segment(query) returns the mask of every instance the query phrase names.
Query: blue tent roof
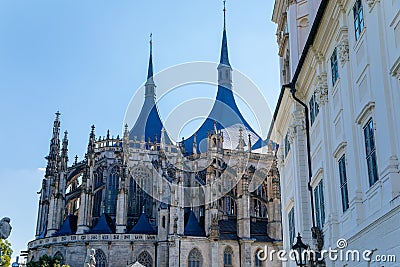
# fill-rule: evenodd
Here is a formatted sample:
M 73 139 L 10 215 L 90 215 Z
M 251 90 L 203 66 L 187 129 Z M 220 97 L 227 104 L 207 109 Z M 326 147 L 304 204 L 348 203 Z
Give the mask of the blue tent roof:
M 191 209 L 187 223 L 184 229 L 184 235 L 187 236 L 205 236 L 205 234 L 204 230 L 200 225 L 193 211 Z
M 57 232 L 53 234 L 53 236 L 72 235 L 76 233 L 77 227 L 77 223 L 78 217 L 70 214 L 70 215 L 67 216 L 63 223 L 61 227 Z
M 138 221 L 135 225 L 130 231 L 129 233 L 132 234 L 148 234 L 152 235 L 153 234 L 157 234 L 156 232 L 150 224 L 145 214 L 146 213 L 142 213 Z
M 106 213 L 103 213 L 99 219 L 96 225 L 91 229 L 90 233 L 95 234 L 111 234 L 113 233 L 112 220 Z
M 226 128 L 234 127 L 238 128 L 239 126 L 244 129 L 243 136 L 246 143 L 248 139 L 247 134 L 251 134 L 256 141 L 253 142 L 252 149 L 260 148 L 267 141 L 263 141 L 259 136 L 252 128 L 244 118 L 238 108 L 234 98 L 232 90 L 223 86 L 218 86 L 218 90 L 215 103 L 210 113 L 206 119 L 196 132 L 197 152 L 205 152 L 207 149 L 207 142 L 205 141 L 209 132 L 214 130 L 214 121 L 215 121 L 217 130 L 228 129 Z M 184 143 L 186 149 L 185 154 L 191 154 L 194 140 L 194 135 L 185 140 Z M 238 135 L 239 133 L 238 129 L 233 133 L 228 133 Z M 236 148 L 237 144 L 232 144 L 232 148 Z M 228 136 L 224 136 L 226 139 Z
M 230 66 L 228 54 L 227 37 L 226 30 L 225 27 L 223 31 L 223 35 L 221 51 L 220 63 L 224 65 Z

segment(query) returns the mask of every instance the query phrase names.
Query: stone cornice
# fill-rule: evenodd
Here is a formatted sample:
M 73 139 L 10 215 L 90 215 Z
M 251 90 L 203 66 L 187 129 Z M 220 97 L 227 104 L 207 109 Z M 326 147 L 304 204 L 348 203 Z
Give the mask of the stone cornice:
M 153 242 L 157 241 L 157 235 L 135 234 L 83 234 L 81 235 L 71 235 L 52 237 L 34 240 L 28 243 L 28 249 L 30 250 L 35 249 L 46 246 L 54 245 L 58 244 L 63 245 L 71 243 L 101 242 L 125 242 L 129 243 L 133 241 L 142 242 Z

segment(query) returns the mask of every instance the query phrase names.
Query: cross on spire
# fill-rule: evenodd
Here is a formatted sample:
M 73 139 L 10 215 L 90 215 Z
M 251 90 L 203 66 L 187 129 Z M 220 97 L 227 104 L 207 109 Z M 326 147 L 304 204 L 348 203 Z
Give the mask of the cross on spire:
M 223 7 L 224 17 L 224 29 L 226 29 L 226 0 L 223 0 L 223 4 L 224 8 Z

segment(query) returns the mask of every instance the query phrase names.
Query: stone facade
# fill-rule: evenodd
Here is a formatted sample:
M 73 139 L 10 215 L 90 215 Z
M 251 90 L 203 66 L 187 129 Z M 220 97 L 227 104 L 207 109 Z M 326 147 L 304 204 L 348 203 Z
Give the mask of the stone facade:
M 400 215 L 400 174 L 398 160 L 400 156 L 400 120 L 399 113 L 400 85 L 397 73 L 400 56 L 400 38 L 399 1 L 381 1 L 351 0 L 329 1 L 319 0 L 297 1 L 276 0 L 273 20 L 278 26 L 278 36 L 285 28 L 286 41 L 279 41 L 280 50 L 290 55 L 289 69 L 293 75 L 288 79 L 283 79 L 282 85 L 295 87 L 297 97 L 308 106 L 312 176 L 310 182 L 308 178 L 307 149 L 304 107 L 295 101 L 289 89 L 283 86 L 280 101 L 277 106 L 275 120 L 271 126 L 270 139 L 281 144 L 278 153 L 278 160 L 282 191 L 282 207 L 283 247 L 288 250 L 292 246 L 293 234 L 301 233 L 304 242 L 316 249 L 318 239 L 312 235 L 313 219 L 323 235 L 323 249 L 338 249 L 338 239 L 347 239 L 346 250 L 373 250 L 372 261 L 332 261 L 325 255 L 325 266 L 398 266 L 400 248 L 398 222 Z M 377 255 L 396 256 L 397 262 L 375 260 Z M 308 27 L 300 27 L 299 22 L 306 18 L 311 22 Z M 292 260 L 283 266 L 296 266 Z M 309 190 L 315 199 L 312 204 Z M 294 221 L 289 217 L 294 211 Z M 286 54 L 279 54 L 282 61 Z

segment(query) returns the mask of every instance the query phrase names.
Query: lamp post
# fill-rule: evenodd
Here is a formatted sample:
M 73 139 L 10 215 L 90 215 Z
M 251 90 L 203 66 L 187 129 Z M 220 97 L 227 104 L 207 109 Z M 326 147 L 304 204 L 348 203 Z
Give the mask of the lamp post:
M 300 233 L 298 233 L 297 240 L 297 242 L 292 246 L 292 250 L 296 253 L 294 253 L 296 264 L 298 266 L 302 267 L 307 265 L 307 261 L 306 256 L 304 252 L 308 249 L 308 246 L 303 243 L 302 240 Z

